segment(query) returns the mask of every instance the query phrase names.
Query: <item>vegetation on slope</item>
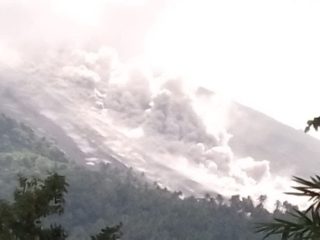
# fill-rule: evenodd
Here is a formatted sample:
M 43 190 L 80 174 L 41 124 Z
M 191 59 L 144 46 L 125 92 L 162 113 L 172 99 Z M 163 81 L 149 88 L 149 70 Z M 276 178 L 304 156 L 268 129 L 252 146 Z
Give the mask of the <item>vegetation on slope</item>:
M 256 225 L 256 232 L 261 233 L 265 233 L 264 238 L 267 238 L 271 236 L 278 235 L 284 240 L 299 240 L 297 239 L 313 240 L 320 239 L 320 176 L 316 175 L 316 176 L 310 178 L 310 180 L 298 177 L 294 177 L 293 179 L 298 185 L 294 187 L 295 191 L 287 194 L 295 195 L 307 198 L 309 198 L 309 205 L 306 209 L 301 211 L 297 209 L 293 209 L 288 212 L 290 219 L 279 218 L 275 217 L 272 222 L 266 222 L 260 223 Z M 305 129 L 305 133 L 309 131 L 312 126 L 317 132 L 320 126 L 320 117 L 316 117 L 312 120 L 309 120 Z
M 219 195 L 215 196 L 207 195 L 200 199 L 193 197 L 185 197 L 179 192 L 173 192 L 159 187 L 156 183 L 152 184 L 147 182 L 142 174 L 135 173 L 131 168 L 126 171 L 118 169 L 114 166 L 102 164 L 94 167 L 78 165 L 67 160 L 66 156 L 50 142 L 39 136 L 26 126 L 2 115 L 0 119 L 0 139 L 6 139 L 0 142 L 0 198 L 13 202 L 12 195 L 16 185 L 17 175 L 42 177 L 47 175 L 47 171 L 54 171 L 65 177 L 69 185 L 68 192 L 65 198 L 64 214 L 60 216 L 50 216 L 46 224 L 57 223 L 61 224 L 68 234 L 68 239 L 87 239 L 104 228 L 94 239 L 103 239 L 104 234 L 111 230 L 103 227 L 117 224 L 122 221 L 123 240 L 175 240 L 215 239 L 234 240 L 242 240 L 261 239 L 261 235 L 254 234 L 252 230 L 255 222 L 262 222 L 271 220 L 274 216 L 282 217 L 287 209 L 294 207 L 287 203 L 278 203 L 275 211 L 271 214 L 264 208 L 263 203 L 265 198 L 261 196 L 259 205 L 255 205 L 250 197 L 244 198 L 233 196 L 228 200 Z

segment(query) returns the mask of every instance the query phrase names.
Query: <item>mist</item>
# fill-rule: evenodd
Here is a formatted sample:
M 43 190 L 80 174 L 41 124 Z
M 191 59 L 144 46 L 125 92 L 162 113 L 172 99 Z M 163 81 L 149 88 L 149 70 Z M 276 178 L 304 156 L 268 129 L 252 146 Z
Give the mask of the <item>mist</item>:
M 86 164 L 94 165 L 100 162 L 109 162 L 110 151 L 117 154 L 125 166 L 141 171 L 152 181 L 156 181 L 172 190 L 182 190 L 186 195 L 193 194 L 201 196 L 206 192 L 222 194 L 228 196 L 235 194 L 257 196 L 267 194 L 271 202 L 285 197 L 281 194 L 289 185 L 289 178 L 272 174 L 269 161 L 264 159 L 254 159 L 249 156 L 245 158 L 237 158 L 228 143 L 232 136 L 226 131 L 228 107 L 228 101 L 214 92 L 197 87 L 185 86 L 182 79 L 170 78 L 164 75 L 120 63 L 115 50 L 108 48 L 103 48 L 94 53 L 81 50 L 61 53 L 42 62 L 36 62 L 20 68 L 12 69 L 15 73 L 5 72 L 1 73 L 2 99 L 8 98 L 12 108 L 23 103 L 24 105 L 60 126 L 63 130 L 78 146 L 85 155 Z M 190 187 L 188 181 L 196 182 L 196 186 Z
M 101 162 L 109 162 L 110 152 L 115 153 L 124 165 L 145 173 L 151 181 L 156 181 L 172 190 L 183 190 L 185 194 L 202 195 L 206 192 L 220 193 L 227 196 L 235 194 L 257 196 L 267 194 L 271 202 L 286 199 L 281 193 L 289 188 L 289 177 L 279 176 L 273 173 L 268 159 L 254 159 L 249 155 L 244 158 L 237 157 L 228 143 L 232 136 L 227 130 L 229 118 L 228 114 L 229 100 L 222 95 L 195 83 L 191 84 L 182 77 L 151 68 L 138 61 L 143 51 L 144 37 L 159 16 L 166 3 L 160 0 L 148 1 L 131 5 L 124 1 L 120 4 L 113 1 L 98 1 L 99 9 L 87 9 L 89 16 L 81 16 L 82 13 L 72 12 L 72 5 L 61 5 L 48 1 L 0 1 L 0 33 L 2 37 L 0 41 L 0 69 L 1 99 L 8 104 L 3 108 L 13 109 L 18 106 L 28 107 L 43 117 L 61 126 L 66 135 L 74 141 L 85 155 L 85 162 L 91 166 Z M 80 1 L 80 6 L 86 7 L 87 1 Z M 204 74 L 199 73 L 199 83 Z M 90 18 L 90 14 L 94 14 L 96 19 Z M 196 185 L 190 187 L 190 180 Z
M 122 59 L 127 60 L 139 56 L 143 50 L 144 36 L 154 23 L 167 2 L 162 0 L 142 1 L 126 1 L 96 0 L 92 1 L 84 0 L 77 1 L 69 0 L 65 1 L 37 0 L 28 1 L 16 0 L 10 1 L 0 0 L 0 48 L 2 55 L 0 59 L 1 63 L 9 66 L 27 62 L 36 57 L 40 59 L 46 58 L 49 53 L 53 51 L 62 51 L 71 47 L 75 47 L 83 49 L 96 50 L 105 45 L 116 49 Z

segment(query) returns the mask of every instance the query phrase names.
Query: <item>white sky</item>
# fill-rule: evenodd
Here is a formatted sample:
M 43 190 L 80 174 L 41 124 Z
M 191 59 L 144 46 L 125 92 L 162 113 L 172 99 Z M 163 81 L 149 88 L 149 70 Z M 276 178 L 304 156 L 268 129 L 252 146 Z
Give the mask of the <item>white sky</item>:
M 166 12 L 151 33 L 147 41 L 147 50 L 148 56 L 155 64 L 168 66 L 173 70 L 189 73 L 195 81 L 227 93 L 239 101 L 266 113 L 279 120 L 300 129 L 304 127 L 306 120 L 320 114 L 319 100 L 320 58 L 320 2 L 309 0 L 208 0 L 182 0 Z
M 0 0 L 0 62 L 19 62 L 19 51 L 13 47 L 13 42 L 19 40 L 23 47 L 42 38 L 51 44 L 70 38 L 91 40 L 97 38 L 99 44 L 114 45 L 121 52 L 129 51 L 131 47 L 136 49 L 128 55 L 143 55 L 146 60 L 156 67 L 160 67 L 188 76 L 190 81 L 224 92 L 239 101 L 299 129 L 304 127 L 306 120 L 319 114 L 318 100 L 320 72 L 320 1 L 316 0 L 169 0 L 165 8 L 160 3 L 166 0 L 27 0 Z M 110 3 L 117 12 L 110 15 Z M 157 7 L 160 14 L 155 20 L 150 15 L 157 14 Z M 110 42 L 106 39 L 114 37 Z M 120 8 L 126 8 L 123 12 Z

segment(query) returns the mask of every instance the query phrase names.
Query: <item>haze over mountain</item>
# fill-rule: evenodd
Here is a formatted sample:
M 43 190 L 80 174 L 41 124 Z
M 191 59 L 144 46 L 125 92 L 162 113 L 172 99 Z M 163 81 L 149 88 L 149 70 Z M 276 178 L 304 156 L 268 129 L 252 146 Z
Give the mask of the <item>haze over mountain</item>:
M 256 159 L 271 159 L 271 169 L 280 174 L 288 174 L 305 176 L 306 177 L 318 174 L 317 170 L 320 164 L 319 157 L 320 155 L 319 140 L 305 133 L 301 130 L 298 130 L 279 122 L 256 110 L 251 109 L 242 105 L 234 103 L 230 108 L 230 116 L 232 120 L 232 123 L 228 129 L 234 136 L 230 141 L 230 145 L 236 154 L 240 157 L 246 156 L 248 154 Z
M 164 240 L 261 239 L 262 235 L 253 233 L 253 224 L 277 218 L 290 219 L 287 213 L 298 207 L 303 210 L 307 201 L 283 194 L 292 190 L 291 176 L 308 177 L 318 173 L 320 156 L 320 141 L 302 131 L 307 120 L 320 113 L 314 99 L 318 94 L 320 55 L 320 33 L 314 30 L 320 27 L 320 3 L 316 1 L 242 0 L 60 0 L 0 0 L 0 186 L 0 199 L 11 201 L 17 175 L 45 177 L 49 170 L 65 176 L 69 185 L 65 211 L 59 222 L 68 230 L 70 240 L 88 239 L 104 227 L 122 223 L 123 240 L 159 239 Z
M 296 174 L 308 175 L 313 174 L 320 155 L 320 145 L 318 140 L 282 124 L 258 112 L 238 104 L 229 102 L 219 95 L 205 88 L 186 85 L 183 80 L 170 77 L 160 72 L 154 72 L 119 62 L 115 51 L 109 48 L 102 48 L 97 51 L 72 50 L 55 52 L 40 61 L 36 59 L 13 70 L 5 69 L 1 71 L 0 84 L 1 111 L 9 115 L 24 121 L 55 138 L 58 144 L 72 159 L 91 165 L 101 162 L 108 162 L 124 167 L 129 167 L 142 172 L 152 181 L 156 181 L 170 189 L 182 191 L 186 194 L 202 195 L 206 192 L 213 192 L 228 195 L 236 194 L 257 196 L 263 194 L 268 194 L 271 200 L 286 198 L 281 193 L 288 188 L 291 175 Z

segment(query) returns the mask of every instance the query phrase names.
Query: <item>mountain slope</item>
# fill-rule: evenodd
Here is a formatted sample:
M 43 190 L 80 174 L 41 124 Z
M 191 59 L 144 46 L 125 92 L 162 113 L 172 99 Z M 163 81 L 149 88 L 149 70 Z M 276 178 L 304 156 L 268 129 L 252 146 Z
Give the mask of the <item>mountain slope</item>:
M 83 164 L 96 165 L 101 162 L 113 164 L 123 169 L 130 168 L 143 172 L 150 181 L 156 181 L 172 190 L 181 190 L 187 195 L 202 195 L 207 192 L 228 195 L 239 194 L 257 196 L 261 194 L 261 188 L 275 200 L 286 198 L 281 193 L 288 189 L 291 174 L 311 174 L 319 154 L 319 142 L 306 135 L 289 128 L 253 110 L 237 104 L 225 105 L 217 95 L 203 88 L 188 88 L 182 80 L 168 77 L 164 74 L 146 73 L 141 70 L 128 67 L 116 62 L 115 57 L 106 50 L 96 52 L 77 51 L 43 59 L 43 63 L 31 64 L 16 72 L 0 72 L 0 110 L 35 127 L 52 136 L 67 154 L 72 159 Z M 225 122 L 230 122 L 229 130 L 224 127 Z M 308 162 L 299 161 L 305 156 Z M 235 135 L 229 142 L 229 134 Z
M 142 239 L 171 240 L 220 239 L 230 240 L 245 239 L 252 240 L 261 239 L 261 235 L 254 234 L 251 227 L 254 222 L 270 220 L 272 216 L 286 216 L 278 210 L 272 214 L 265 210 L 262 203 L 255 207 L 251 197 L 243 198 L 234 195 L 228 200 L 220 196 L 211 196 L 207 194 L 201 198 L 189 197 L 183 197 L 182 192 L 172 192 L 153 183 L 148 183 L 143 175 L 129 169 L 118 168 L 113 164 L 99 164 L 95 167 L 88 167 L 68 160 L 55 144 L 49 141 L 50 136 L 43 137 L 40 133 L 21 123 L 4 115 L 0 115 L 0 201 L 5 199 L 10 201 L 17 181 L 17 175 L 28 176 L 47 176 L 48 171 L 53 171 L 65 176 L 68 184 L 63 215 L 54 215 L 44 221 L 42 226 L 45 227 L 54 222 L 62 225 L 67 232 L 69 240 L 85 240 L 106 225 L 116 224 L 122 222 L 123 240 L 138 240 Z M 280 206 L 285 209 L 291 205 L 285 204 Z
M 249 155 L 256 159 L 267 159 L 271 161 L 271 169 L 275 172 L 286 174 L 292 174 L 305 176 L 309 176 L 319 174 L 320 164 L 320 141 L 305 133 L 301 130 L 297 130 L 283 124 L 269 117 L 262 113 L 239 104 L 233 103 L 230 108 L 230 125 L 228 129 L 233 136 L 230 141 L 231 146 L 237 156 L 244 157 Z

